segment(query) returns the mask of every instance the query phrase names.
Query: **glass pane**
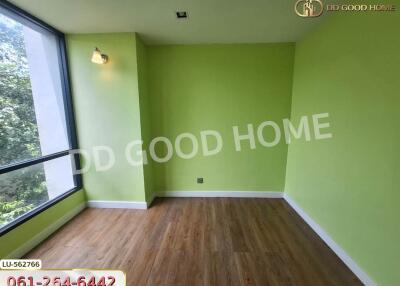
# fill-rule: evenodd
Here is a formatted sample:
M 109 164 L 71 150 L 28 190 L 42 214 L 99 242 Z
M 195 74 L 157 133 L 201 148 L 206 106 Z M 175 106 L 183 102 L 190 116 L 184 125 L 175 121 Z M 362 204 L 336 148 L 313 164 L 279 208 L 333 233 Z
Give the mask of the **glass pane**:
M 0 175 L 0 228 L 24 214 L 34 209 L 44 203 L 55 198 L 69 190 L 71 190 L 74 186 L 71 160 L 71 156 L 65 156 L 56 159 L 24 168 Z
M 7 16 L 0 9 L 0 166 L 6 165 L 69 149 L 62 91 L 62 85 L 59 59 L 58 38 L 50 32 L 29 27 L 18 22 Z

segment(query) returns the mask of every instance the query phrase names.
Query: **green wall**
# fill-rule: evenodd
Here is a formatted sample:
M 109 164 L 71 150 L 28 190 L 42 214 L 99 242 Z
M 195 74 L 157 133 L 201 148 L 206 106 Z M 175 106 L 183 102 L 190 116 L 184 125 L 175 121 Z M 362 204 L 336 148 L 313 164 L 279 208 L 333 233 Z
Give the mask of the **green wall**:
M 151 134 L 151 116 L 150 101 L 148 89 L 148 74 L 147 67 L 148 63 L 147 58 L 147 48 L 139 37 L 136 37 L 137 64 L 138 70 L 138 77 L 139 99 L 140 108 L 141 128 L 141 134 L 143 142 L 143 150 L 148 150 L 149 143 L 152 139 Z M 146 197 L 146 201 L 150 203 L 153 197 L 154 182 L 153 171 L 153 160 L 147 160 L 147 164 L 144 164 L 143 171 L 144 169 L 144 180 Z
M 136 33 L 113 33 L 111 34 L 90 34 L 68 35 L 67 42 L 72 90 L 80 149 L 88 151 L 93 162 L 93 146 L 107 146 L 114 150 L 116 162 L 114 166 L 106 171 L 97 171 L 92 163 L 90 170 L 83 175 L 84 184 L 88 200 L 133 201 L 145 201 L 145 191 L 143 165 L 131 166 L 125 158 L 125 149 L 129 142 L 136 140 L 141 140 L 141 129 L 136 44 Z M 109 56 L 109 63 L 102 65 L 95 64 L 90 61 L 94 47 L 98 47 L 101 51 Z M 104 164 L 108 156 L 103 152 L 100 158 Z
M 159 191 L 202 190 L 265 191 L 283 191 L 284 187 L 287 146 L 284 141 L 272 148 L 263 147 L 257 142 L 256 149 L 251 150 L 248 142 L 242 142 L 242 152 L 235 152 L 232 126 L 239 126 L 240 133 L 247 133 L 247 124 L 252 123 L 255 128 L 262 122 L 268 120 L 276 121 L 282 127 L 282 119 L 290 116 L 294 43 L 277 44 L 200 45 L 176 46 L 150 46 L 147 51 L 148 59 L 148 84 L 151 104 L 152 136 L 165 136 L 174 143 L 176 136 L 185 132 L 193 133 L 200 143 L 200 131 L 211 129 L 221 132 L 224 143 L 222 151 L 214 156 L 203 156 L 200 149 L 198 155 L 191 159 L 183 159 L 174 154 L 171 160 L 165 163 L 154 163 L 154 190 Z M 189 153 L 192 149 L 192 144 L 188 139 L 182 142 L 183 151 Z M 159 156 L 165 155 L 165 149 L 161 144 L 156 149 Z M 200 185 L 196 183 L 196 177 L 204 177 L 204 184 Z M 209 142 L 211 149 L 215 142 L 211 138 Z
M 289 146 L 286 187 L 287 193 L 380 285 L 400 285 L 399 259 L 400 255 L 400 209 L 398 205 L 400 198 L 399 186 L 400 180 L 400 153 L 397 148 L 400 141 L 399 129 L 400 115 L 399 109 L 400 103 L 399 91 L 400 87 L 400 41 L 399 34 L 400 20 L 399 13 L 351 13 L 332 16 L 304 39 L 296 44 L 292 107 L 292 119 L 297 120 L 302 115 L 325 112 L 329 112 L 333 139 L 308 142 L 298 140 Z
M 24 245 L 30 240 L 39 234 L 51 225 L 55 223 L 65 215 L 77 207 L 85 203 L 85 196 L 83 191 L 78 191 L 62 201 L 58 203 L 26 222 L 4 235 L 0 237 L 0 258 L 6 257 L 16 250 Z

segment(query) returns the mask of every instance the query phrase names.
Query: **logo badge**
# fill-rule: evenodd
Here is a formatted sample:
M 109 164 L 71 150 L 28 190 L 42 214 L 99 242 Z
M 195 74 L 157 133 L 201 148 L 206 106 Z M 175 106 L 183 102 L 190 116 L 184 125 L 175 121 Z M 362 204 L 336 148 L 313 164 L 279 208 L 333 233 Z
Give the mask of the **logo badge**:
M 298 16 L 303 17 L 317 17 L 321 15 L 323 12 L 323 8 L 324 10 L 323 4 L 321 0 L 298 0 L 295 5 L 295 11 Z

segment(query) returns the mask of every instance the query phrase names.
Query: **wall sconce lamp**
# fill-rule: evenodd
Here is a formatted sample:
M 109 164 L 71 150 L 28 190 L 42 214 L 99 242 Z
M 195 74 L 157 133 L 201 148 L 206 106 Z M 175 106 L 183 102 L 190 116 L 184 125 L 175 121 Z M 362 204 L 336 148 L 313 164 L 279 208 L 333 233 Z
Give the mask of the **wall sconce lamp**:
M 99 64 L 103 64 L 107 63 L 108 59 L 108 56 L 104 54 L 103 55 L 97 47 L 96 47 L 94 51 L 93 52 L 91 60 L 94 63 Z

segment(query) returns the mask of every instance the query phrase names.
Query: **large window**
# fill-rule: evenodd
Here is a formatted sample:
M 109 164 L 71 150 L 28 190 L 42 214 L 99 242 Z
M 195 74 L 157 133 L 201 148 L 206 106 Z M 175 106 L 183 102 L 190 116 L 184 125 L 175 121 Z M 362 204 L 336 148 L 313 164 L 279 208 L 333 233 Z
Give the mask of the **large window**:
M 79 175 L 74 175 L 73 168 L 78 165 L 79 157 L 70 155 L 70 150 L 77 148 L 71 104 L 69 92 L 65 53 L 64 35 L 59 32 L 11 5 L 0 2 L 0 233 L 3 233 L 67 196 L 81 187 L 81 181 Z

